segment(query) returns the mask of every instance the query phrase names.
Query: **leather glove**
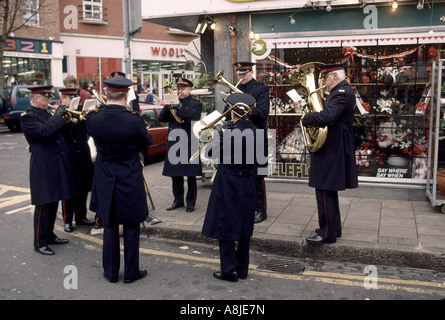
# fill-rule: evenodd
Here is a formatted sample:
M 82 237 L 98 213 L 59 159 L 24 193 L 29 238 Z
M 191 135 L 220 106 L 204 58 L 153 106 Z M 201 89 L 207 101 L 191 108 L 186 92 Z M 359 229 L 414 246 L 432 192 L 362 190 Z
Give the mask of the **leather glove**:
M 65 116 L 68 112 L 68 107 L 65 105 L 59 105 L 54 114 L 55 116 L 59 116 L 61 117 Z

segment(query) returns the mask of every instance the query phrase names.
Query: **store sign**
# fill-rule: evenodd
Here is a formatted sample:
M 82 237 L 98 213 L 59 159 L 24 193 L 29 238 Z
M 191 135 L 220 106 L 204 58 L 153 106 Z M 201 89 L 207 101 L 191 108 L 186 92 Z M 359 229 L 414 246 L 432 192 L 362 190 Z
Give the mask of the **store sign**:
M 309 164 L 301 163 L 289 163 L 278 162 L 270 164 L 271 168 L 272 168 L 270 176 L 275 177 L 291 177 L 308 178 L 309 176 L 309 172 L 310 166 Z
M 167 47 L 151 46 L 151 50 L 153 57 L 160 57 L 158 56 L 165 57 L 181 57 L 182 53 L 183 53 L 183 49 L 179 48 Z
M 52 42 L 48 41 L 44 41 L 31 39 L 6 39 L 4 50 L 5 50 L 5 53 L 12 52 L 16 52 L 30 54 L 39 54 L 52 55 Z

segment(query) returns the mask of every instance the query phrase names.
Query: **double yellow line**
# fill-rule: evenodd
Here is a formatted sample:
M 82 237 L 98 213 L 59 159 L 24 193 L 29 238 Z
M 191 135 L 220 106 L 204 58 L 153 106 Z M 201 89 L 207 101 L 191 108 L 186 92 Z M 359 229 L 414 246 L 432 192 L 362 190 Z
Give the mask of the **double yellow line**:
M 308 270 L 299 275 L 287 274 L 258 269 L 258 265 L 249 264 L 249 274 L 279 279 L 283 279 L 297 281 L 313 281 L 323 283 L 354 287 L 360 287 L 364 288 L 364 281 L 368 275 L 351 275 L 336 273 L 312 271 Z M 445 297 L 445 283 L 438 283 L 423 281 L 394 279 L 377 277 L 377 290 L 398 291 L 404 291 L 416 294 L 437 295 Z M 209 264 L 218 266 L 220 262 L 219 259 L 209 258 L 186 254 L 169 252 L 144 248 L 140 248 L 140 253 L 155 256 L 170 258 L 172 259 L 171 263 L 180 264 L 187 264 L 194 267 L 204 268 L 209 269 Z M 74 233 L 71 235 L 98 245 L 102 245 L 102 240 L 94 236 L 78 233 Z

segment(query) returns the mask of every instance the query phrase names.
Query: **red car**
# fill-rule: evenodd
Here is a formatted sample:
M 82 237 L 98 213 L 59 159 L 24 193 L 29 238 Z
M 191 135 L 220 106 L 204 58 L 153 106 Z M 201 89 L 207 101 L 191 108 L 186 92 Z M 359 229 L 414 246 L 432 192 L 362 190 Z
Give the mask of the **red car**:
M 159 115 L 163 107 L 164 106 L 160 98 L 153 94 L 153 102 L 148 103 L 144 102 L 145 100 L 145 95 L 141 94 L 139 96 L 139 102 L 141 115 L 147 125 L 150 125 L 148 129 L 153 138 L 153 144 L 147 147 L 146 152 L 141 154 L 141 160 L 146 164 L 148 157 L 152 157 L 158 155 L 165 154 L 167 150 L 168 123 L 162 122 L 159 121 Z

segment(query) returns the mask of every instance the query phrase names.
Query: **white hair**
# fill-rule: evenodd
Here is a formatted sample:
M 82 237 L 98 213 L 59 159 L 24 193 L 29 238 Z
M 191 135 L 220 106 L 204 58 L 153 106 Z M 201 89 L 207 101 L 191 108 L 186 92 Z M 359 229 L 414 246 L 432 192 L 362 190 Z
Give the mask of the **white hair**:
M 346 76 L 344 69 L 340 69 L 342 70 L 337 70 L 331 72 L 338 74 L 337 75 L 339 80 L 345 80 Z

